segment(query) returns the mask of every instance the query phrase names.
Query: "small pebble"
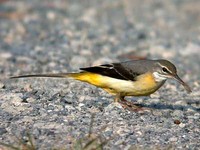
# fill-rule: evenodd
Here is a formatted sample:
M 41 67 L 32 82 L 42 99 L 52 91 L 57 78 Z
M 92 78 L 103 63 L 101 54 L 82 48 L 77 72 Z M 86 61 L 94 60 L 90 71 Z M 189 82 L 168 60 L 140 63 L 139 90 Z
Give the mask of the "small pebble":
M 174 124 L 180 125 L 179 124 L 182 122 L 179 120 L 174 120 Z
M 169 141 L 174 142 L 175 142 L 179 139 L 176 137 L 171 137 L 169 140 Z
M 66 97 L 62 98 L 61 97 L 60 102 L 64 104 L 70 104 L 68 105 L 72 104 L 73 101 L 71 100 L 73 99 L 65 98 Z
M 8 59 L 12 57 L 12 53 L 8 52 L 0 52 L 0 59 Z
M 184 123 L 180 123 L 179 126 L 179 127 L 184 128 L 185 126 L 185 124 Z
M 6 88 L 5 87 L 5 85 L 4 84 L 0 82 L 0 89 Z

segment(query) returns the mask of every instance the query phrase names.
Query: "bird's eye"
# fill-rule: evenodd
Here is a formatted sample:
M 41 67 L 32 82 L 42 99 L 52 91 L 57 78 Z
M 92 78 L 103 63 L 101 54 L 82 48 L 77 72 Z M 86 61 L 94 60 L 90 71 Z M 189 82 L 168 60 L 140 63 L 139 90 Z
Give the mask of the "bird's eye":
M 168 69 L 165 67 L 163 67 L 162 70 L 163 72 L 168 73 Z

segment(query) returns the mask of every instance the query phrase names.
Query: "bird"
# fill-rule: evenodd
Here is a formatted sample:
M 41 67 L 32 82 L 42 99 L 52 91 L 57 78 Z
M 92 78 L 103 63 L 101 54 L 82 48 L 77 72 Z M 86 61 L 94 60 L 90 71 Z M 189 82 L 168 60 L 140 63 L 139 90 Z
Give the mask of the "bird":
M 101 88 L 110 94 L 115 96 L 114 101 L 120 103 L 124 108 L 128 108 L 130 110 L 138 110 L 139 106 L 138 106 L 131 102 L 125 99 L 126 96 L 148 96 L 156 91 L 165 83 L 167 79 L 173 79 L 179 82 L 185 89 L 188 93 L 192 92 L 191 88 L 178 76 L 176 66 L 168 60 L 162 59 L 153 60 L 149 59 L 144 59 L 142 60 L 131 60 L 115 63 L 111 63 L 95 66 L 83 68 L 80 68 L 80 71 L 75 73 L 59 73 L 51 74 L 53 73 L 41 74 L 32 74 L 15 76 L 9 77 L 12 79 L 16 78 L 39 77 L 45 77 L 66 78 L 70 78 L 91 84 L 97 87 Z

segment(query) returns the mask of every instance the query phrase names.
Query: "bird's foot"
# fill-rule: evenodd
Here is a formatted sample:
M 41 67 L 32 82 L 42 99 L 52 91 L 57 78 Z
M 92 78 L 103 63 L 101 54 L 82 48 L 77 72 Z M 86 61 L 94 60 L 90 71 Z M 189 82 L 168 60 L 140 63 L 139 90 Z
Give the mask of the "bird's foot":
M 142 112 L 147 110 L 147 109 L 143 107 L 139 104 L 135 104 L 131 102 L 124 99 L 122 100 L 119 101 L 119 102 L 124 109 L 129 109 L 127 110 L 137 112 L 142 111 Z

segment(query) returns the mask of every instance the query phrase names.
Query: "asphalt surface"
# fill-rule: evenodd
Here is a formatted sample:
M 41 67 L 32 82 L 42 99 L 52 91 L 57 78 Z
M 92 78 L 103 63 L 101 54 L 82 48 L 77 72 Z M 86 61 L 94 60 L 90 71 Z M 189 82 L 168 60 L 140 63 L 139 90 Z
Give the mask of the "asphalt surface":
M 9 1 L 0 1 L 0 126 L 0 141 L 12 145 L 19 145 L 17 139 L 21 139 L 25 143 L 29 142 L 27 133 L 31 134 L 36 149 L 73 149 L 78 140 L 88 135 L 90 128 L 92 114 L 94 114 L 92 129 L 94 136 L 101 135 L 101 139 L 109 141 L 103 145 L 105 149 L 199 149 L 200 145 L 200 68 L 200 1 L 196 0 L 125 0 L 107 0 L 103 1 L 93 0 L 82 1 L 78 0 L 43 0 Z M 193 92 L 189 95 L 181 85 L 173 81 L 167 81 L 163 87 L 149 97 L 126 97 L 131 101 L 143 105 L 149 111 L 137 112 L 131 112 L 113 103 L 113 97 L 104 91 L 88 84 L 69 79 L 32 78 L 15 80 L 7 79 L 14 75 L 38 73 L 73 72 L 79 71 L 79 68 L 88 66 L 139 58 L 147 58 L 152 59 L 163 58 L 171 61 L 178 67 L 178 73 L 185 82 L 189 84 Z M 0 145 L 0 149 L 4 147 Z

